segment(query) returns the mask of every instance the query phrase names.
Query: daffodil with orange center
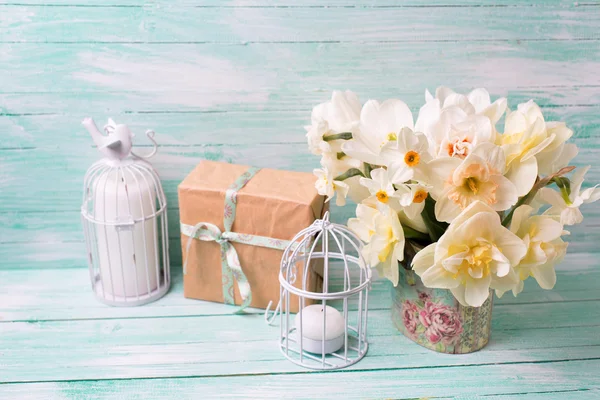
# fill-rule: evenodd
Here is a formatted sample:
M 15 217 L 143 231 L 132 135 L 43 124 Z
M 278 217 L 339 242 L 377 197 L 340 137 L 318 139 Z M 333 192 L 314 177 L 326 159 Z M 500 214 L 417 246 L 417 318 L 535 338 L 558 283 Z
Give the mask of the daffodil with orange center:
M 437 220 L 449 223 L 471 204 L 476 201 L 480 201 L 486 204 L 496 211 L 503 211 L 508 209 L 518 201 L 516 185 L 502 175 L 505 169 L 504 153 L 501 148 L 491 143 L 485 143 L 478 146 L 463 160 L 453 157 L 447 157 L 434 160 L 430 163 L 433 178 L 432 185 L 436 191 L 432 194 L 436 201 L 435 212 Z
M 428 141 L 424 134 L 412 131 L 410 128 L 404 128 L 397 137 L 396 143 L 390 144 L 390 148 L 394 150 L 393 160 L 389 163 L 390 179 L 395 185 L 403 184 L 411 180 L 427 181 L 429 175 L 428 164 L 431 159 L 428 148 Z
M 371 178 L 361 177 L 359 181 L 361 185 L 367 188 L 372 196 L 380 203 L 388 205 L 394 208 L 398 208 L 398 195 L 394 186 L 389 179 L 388 175 L 388 171 L 383 168 L 378 168 L 371 171 Z
M 403 193 L 398 195 L 400 205 L 407 218 L 412 220 L 418 217 L 421 213 L 425 205 L 425 201 L 429 194 L 429 192 L 432 188 L 426 184 L 420 183 L 411 183 L 400 186 L 397 193 Z

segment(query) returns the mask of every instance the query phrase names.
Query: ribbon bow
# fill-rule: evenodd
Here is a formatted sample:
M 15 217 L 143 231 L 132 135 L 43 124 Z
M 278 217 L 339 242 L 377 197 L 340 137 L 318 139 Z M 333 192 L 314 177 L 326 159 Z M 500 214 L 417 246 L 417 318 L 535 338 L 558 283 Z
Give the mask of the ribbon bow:
M 224 287 L 224 303 L 229 304 L 234 304 L 233 283 L 233 278 L 237 281 L 241 296 L 243 301 L 237 313 L 241 312 L 250 304 L 252 299 L 250 286 L 246 277 L 242 270 L 236 250 L 230 242 L 233 239 L 237 239 L 237 235 L 231 232 L 221 232 L 218 226 L 210 223 L 203 222 L 197 224 L 190 230 L 183 226 L 181 231 L 189 230 L 189 236 L 186 247 L 186 254 L 189 254 L 190 247 L 194 238 L 204 241 L 214 241 L 220 245 L 223 287 Z M 187 269 L 187 262 L 188 258 L 187 256 L 183 267 L 185 275 Z M 183 233 L 188 234 L 188 232 Z

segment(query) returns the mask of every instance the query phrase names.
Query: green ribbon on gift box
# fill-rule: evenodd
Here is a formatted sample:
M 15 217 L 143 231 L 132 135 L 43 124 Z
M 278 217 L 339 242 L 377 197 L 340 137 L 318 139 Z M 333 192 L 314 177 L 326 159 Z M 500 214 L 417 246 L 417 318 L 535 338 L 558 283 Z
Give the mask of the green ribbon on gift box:
M 191 244 L 194 238 L 204 241 L 214 241 L 220 245 L 222 273 L 222 282 L 224 303 L 234 305 L 234 277 L 237 282 L 242 299 L 242 303 L 236 313 L 242 313 L 252 300 L 251 288 L 240 264 L 239 258 L 232 242 L 245 244 L 281 250 L 285 249 L 292 242 L 285 240 L 275 239 L 256 235 L 236 233 L 231 231 L 236 215 L 237 194 L 256 174 L 261 168 L 251 167 L 246 171 L 227 189 L 225 197 L 224 222 L 225 232 L 221 231 L 218 226 L 207 222 L 201 222 L 193 226 L 181 223 L 181 233 L 189 237 L 186 247 L 186 255 L 183 270 L 186 275 L 188 257 Z

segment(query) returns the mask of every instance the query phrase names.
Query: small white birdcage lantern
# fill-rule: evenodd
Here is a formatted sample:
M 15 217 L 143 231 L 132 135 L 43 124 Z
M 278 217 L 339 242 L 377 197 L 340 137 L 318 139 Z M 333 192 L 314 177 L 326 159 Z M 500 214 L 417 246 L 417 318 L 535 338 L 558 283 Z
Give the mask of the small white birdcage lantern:
M 323 370 L 343 368 L 358 362 L 366 353 L 368 348 L 367 333 L 368 297 L 371 280 L 371 270 L 361 255 L 362 241 L 346 227 L 329 221 L 328 211 L 322 220 L 318 220 L 295 236 L 283 254 L 279 278 L 280 284 L 280 334 L 279 345 L 282 352 L 289 360 L 304 367 Z M 300 287 L 295 286 L 297 276 L 308 277 L 308 269 L 322 264 L 323 270 L 323 293 L 308 291 L 306 277 Z M 298 307 L 301 311 L 294 316 L 290 312 L 291 295 L 299 302 Z M 303 274 L 298 274 L 298 268 L 304 268 Z M 264 314 L 267 318 L 269 310 Z
M 83 204 L 81 209 L 92 287 L 96 296 L 101 302 L 115 306 L 133 306 L 145 304 L 161 297 L 168 291 L 170 285 L 166 201 L 159 177 L 150 164 L 142 158 L 152 158 L 157 149 L 153 131 L 145 132 L 155 147 L 148 156 L 142 157 L 131 152 L 133 135 L 127 127 L 110 120 L 104 128 L 105 135 L 99 131 L 91 118 L 86 118 L 82 123 L 92 136 L 99 150 L 105 157 L 92 165 L 87 171 L 84 182 Z

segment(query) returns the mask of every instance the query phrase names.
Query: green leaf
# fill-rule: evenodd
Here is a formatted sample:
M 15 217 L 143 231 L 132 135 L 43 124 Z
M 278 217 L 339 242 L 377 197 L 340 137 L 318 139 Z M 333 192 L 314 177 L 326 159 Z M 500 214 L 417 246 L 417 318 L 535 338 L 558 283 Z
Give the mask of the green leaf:
M 323 136 L 323 140 L 327 142 L 337 140 L 347 140 L 352 139 L 352 133 L 350 132 L 344 132 L 340 133 L 326 136 Z
M 372 165 L 368 163 L 364 163 L 365 176 L 369 178 L 371 178 L 371 172 L 374 168 L 373 165 Z
M 355 168 L 351 168 L 344 173 L 334 178 L 334 180 L 341 181 L 345 180 L 354 176 L 360 176 L 364 177 L 364 175 L 359 169 Z
M 436 203 L 429 194 L 425 201 L 425 205 L 421 215 L 428 230 L 428 232 L 432 242 L 437 242 L 439 239 L 445 232 L 449 225 L 447 223 L 438 221 L 435 216 L 435 205 Z

